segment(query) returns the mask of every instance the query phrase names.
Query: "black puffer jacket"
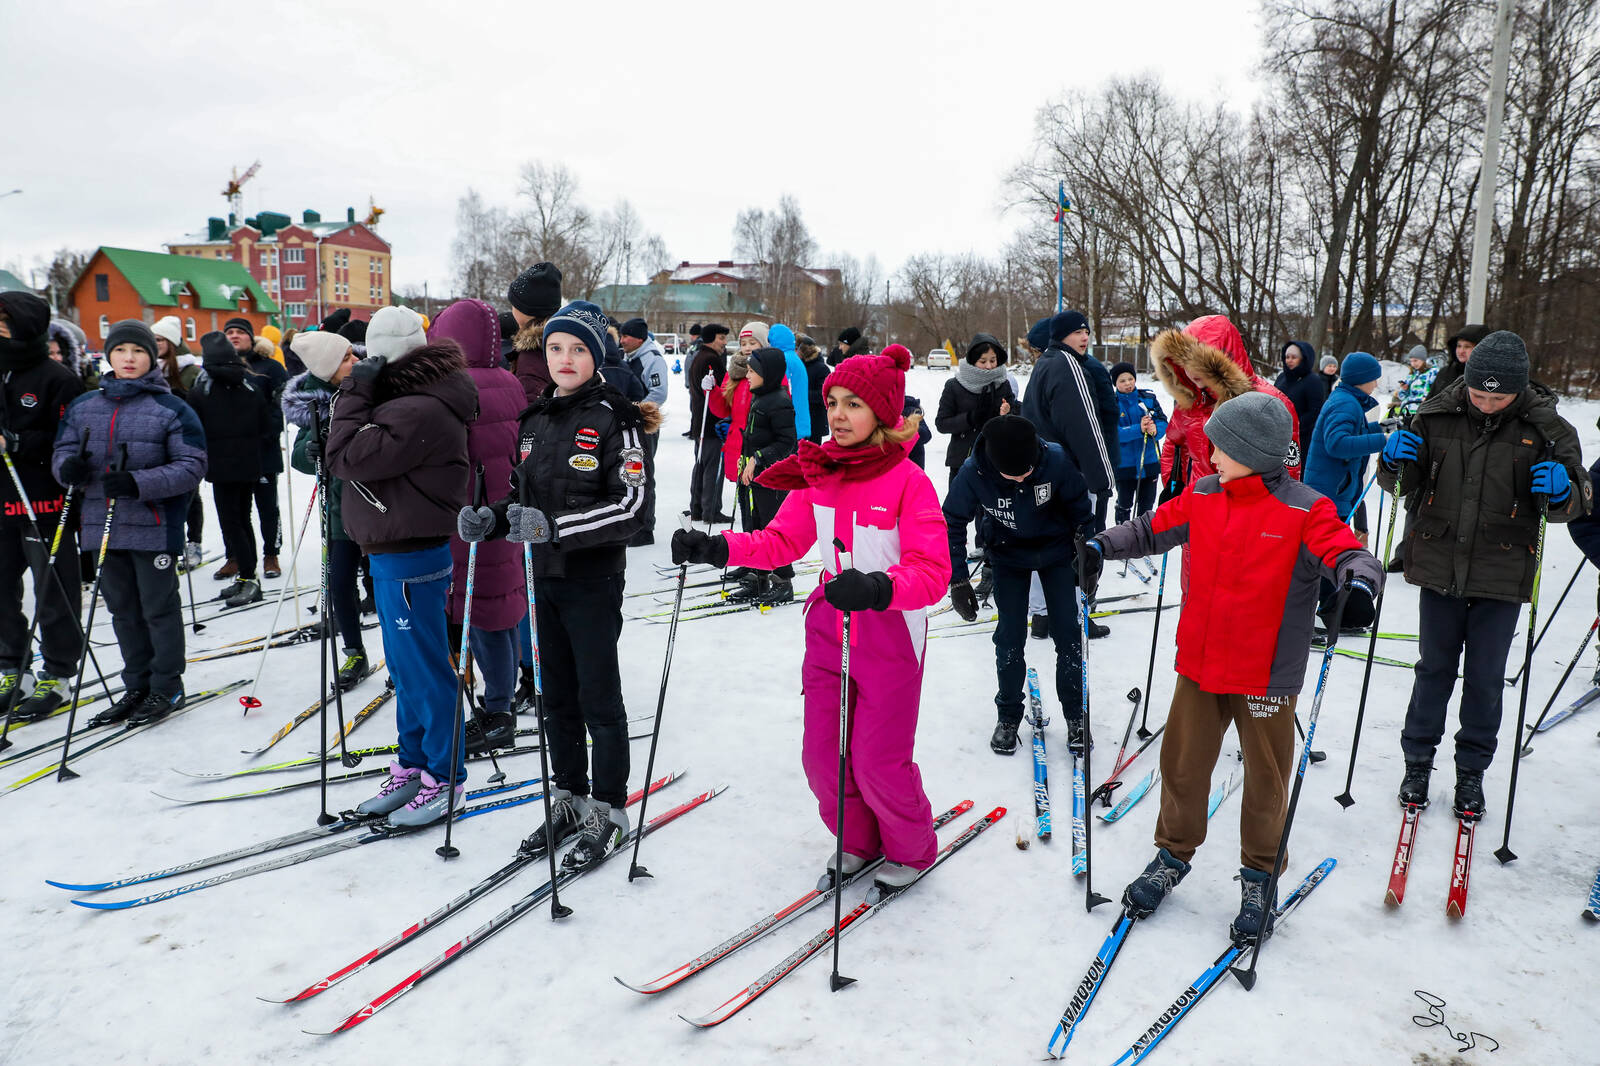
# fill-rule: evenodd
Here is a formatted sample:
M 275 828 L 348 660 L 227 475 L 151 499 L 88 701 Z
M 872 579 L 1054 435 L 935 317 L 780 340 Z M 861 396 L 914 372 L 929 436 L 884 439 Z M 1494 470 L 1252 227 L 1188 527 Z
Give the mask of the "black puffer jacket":
M 260 439 L 261 474 L 271 476 L 284 472 L 282 434 L 284 421 L 281 406 L 282 395 L 289 376 L 285 367 L 271 356 L 272 344 L 264 338 L 258 338 L 245 360 L 247 369 L 259 379 L 258 384 L 264 381 L 270 402 L 269 426 Z
M 1409 429 L 1423 438 L 1418 461 L 1402 463 L 1397 471 L 1382 463 L 1377 476 L 1382 489 L 1392 492 L 1398 478 L 1404 488 L 1409 516 L 1404 555 L 1406 580 L 1444 595 L 1524 602 L 1530 598 L 1538 562 L 1539 513 L 1531 488 L 1531 465 L 1549 458 L 1565 467 L 1572 484 L 1567 499 L 1548 508 L 1550 522 L 1567 522 L 1592 510 L 1592 486 L 1583 464 L 1577 432 L 1557 413 L 1555 395 L 1542 385 L 1530 384 L 1504 411 L 1487 417 L 1470 404 L 1465 381 L 1459 381 L 1423 403 Z
M 51 472 L 53 445 L 67 405 L 84 391 L 83 383 L 73 371 L 49 358 L 42 343 L 28 358 L 33 361 L 3 373 L 4 429 L 17 438 L 17 449 L 12 456 L 45 538 L 53 535 L 56 514 L 60 512 L 65 494 Z M 0 472 L 0 501 L 4 501 L 2 525 L 27 525 L 28 517 L 10 477 Z
M 935 420 L 935 428 L 951 437 L 946 453 L 945 464 L 952 469 L 959 468 L 969 455 L 985 424 L 991 419 L 1000 415 L 1001 403 L 1010 403 L 1013 413 L 1018 413 L 1019 404 L 1004 373 L 995 381 L 974 392 L 961 379 L 964 372 L 958 367 L 954 376 L 944 384 Z
M 754 473 L 760 473 L 779 460 L 795 452 L 797 445 L 797 429 L 793 403 L 783 388 L 785 364 L 784 353 L 776 348 L 763 348 L 751 355 L 751 367 L 762 375 L 763 382 L 759 390 L 754 388 L 741 443 L 741 456 L 754 462 Z
M 265 442 L 274 434 L 274 412 L 277 408 L 270 397 L 267 380 L 249 372 L 241 361 L 218 362 L 208 358 L 203 370 L 185 399 L 198 416 L 205 435 L 208 463 L 206 479 L 213 483 L 254 483 L 269 471 L 264 468 Z
M 1292 370 L 1286 366 L 1274 383 L 1275 387 L 1288 398 L 1295 408 L 1299 424 L 1299 441 L 1310 442 L 1313 438 L 1316 420 L 1328 394 L 1321 375 L 1314 372 L 1316 355 L 1314 348 L 1306 342 L 1290 341 L 1285 347 L 1292 345 L 1298 349 L 1301 355 L 1300 365 Z
M 504 537 L 510 528 L 504 514 L 512 501 L 543 510 L 554 527 L 552 541 L 534 546 L 534 568 L 536 577 L 600 577 L 624 571 L 627 541 L 642 528 L 649 494 L 653 492 L 641 434 L 657 431 L 661 418 L 656 404 L 631 404 L 598 373 L 572 394 L 560 397 L 551 385 L 521 416 L 518 433 L 518 465 L 512 474 L 512 494 L 492 504 L 498 519 L 491 537 Z

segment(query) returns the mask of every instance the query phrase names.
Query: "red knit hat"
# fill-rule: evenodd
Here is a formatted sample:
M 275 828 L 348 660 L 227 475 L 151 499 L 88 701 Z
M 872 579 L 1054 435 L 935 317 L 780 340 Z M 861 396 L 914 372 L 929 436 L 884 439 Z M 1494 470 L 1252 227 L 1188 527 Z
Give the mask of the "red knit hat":
M 822 390 L 825 399 L 833 386 L 845 387 L 865 401 L 881 423 L 892 428 L 901 421 L 905 399 L 905 373 L 912 365 L 911 351 L 902 345 L 892 343 L 879 354 L 856 355 L 843 360 L 825 379 Z

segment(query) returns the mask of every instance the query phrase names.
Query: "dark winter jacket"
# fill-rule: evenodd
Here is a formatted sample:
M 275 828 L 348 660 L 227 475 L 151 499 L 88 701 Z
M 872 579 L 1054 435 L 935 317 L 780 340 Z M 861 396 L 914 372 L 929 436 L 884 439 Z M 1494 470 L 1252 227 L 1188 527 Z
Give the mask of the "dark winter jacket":
M 551 382 L 547 360 L 542 346 L 543 330 L 542 323 L 530 323 L 517 332 L 512 342 L 516 352 L 515 375 L 523 387 L 527 403 L 531 404 L 540 397 Z
M 1147 513 L 1099 534 L 1107 560 L 1159 554 L 1186 542 L 1191 546 L 1189 583 L 1177 631 L 1176 669 L 1206 692 L 1273 696 L 1297 694 L 1303 685 L 1322 578 L 1341 586 L 1352 576 L 1365 580 L 1375 592 L 1382 588 L 1383 568 L 1339 518 L 1331 501 L 1295 480 L 1283 469 L 1221 483 L 1219 475 L 1203 476 L 1186 491 Z
M 281 405 L 282 394 L 288 379 L 288 371 L 272 355 L 273 345 L 264 338 L 258 338 L 245 360 L 248 371 L 267 383 L 269 427 L 262 435 L 260 447 L 261 476 L 274 476 L 283 472 L 283 451 L 282 447 L 283 417 Z
M 207 362 L 186 400 L 199 418 L 205 433 L 208 452 L 207 481 L 226 484 L 253 483 L 271 472 L 265 465 L 267 441 L 276 442 L 274 424 L 281 425 L 282 417 L 270 395 L 268 378 L 249 372 L 242 362 Z
M 642 383 L 646 391 L 645 399 L 660 405 L 667 400 L 670 373 L 664 352 L 654 336 L 650 336 L 635 349 L 627 358 L 629 366 Z
M 631 403 L 637 403 L 646 399 L 648 392 L 642 380 L 627 360 L 619 344 L 607 336 L 604 355 L 598 366 L 599 373 Z
M 1368 457 L 1382 451 L 1385 435 L 1381 428 L 1367 420 L 1365 412 L 1377 407 L 1377 400 L 1352 384 L 1342 382 L 1323 406 L 1308 450 L 1304 475 L 1305 483 L 1333 500 L 1341 519 L 1348 521 L 1355 510 L 1366 482 Z
M 706 393 L 701 384 L 708 370 L 718 383 L 722 382 L 727 370 L 726 356 L 717 352 L 708 345 L 700 344 L 695 349 L 689 361 L 685 375 L 685 386 L 690 394 L 691 420 L 691 431 L 697 441 L 701 435 L 701 421 L 705 410 Z M 705 435 L 715 441 L 711 427 L 706 427 Z
M 1591 564 L 1600 569 L 1600 515 L 1592 508 L 1588 513 L 1573 519 L 1568 523 L 1567 528 L 1569 534 Z M 1600 459 L 1589 467 L 1589 476 L 1591 485 L 1600 480 Z
M 904 399 L 902 417 L 908 419 L 914 414 L 923 416 L 918 425 L 917 436 L 908 453 L 908 457 L 917 467 L 925 469 L 926 445 L 932 438 L 932 431 L 921 405 L 920 399 L 908 394 Z
M 1479 324 L 1469 324 L 1448 338 L 1445 345 L 1444 364 L 1439 370 L 1428 392 L 1429 399 L 1440 394 L 1451 385 L 1464 377 L 1465 363 L 1456 356 L 1456 345 L 1458 340 L 1468 340 L 1475 345 L 1483 340 L 1491 332 L 1486 326 Z
M 1119 460 L 1117 467 L 1117 478 L 1127 478 L 1140 476 L 1142 451 L 1142 476 L 1154 476 L 1159 472 L 1160 442 L 1166 431 L 1168 420 L 1153 390 L 1135 388 L 1131 393 L 1117 392 L 1119 411 L 1118 430 Z M 1156 430 L 1154 436 L 1146 437 L 1142 429 L 1142 418 L 1147 413 L 1152 416 Z
M 1315 423 L 1328 394 L 1321 375 L 1315 372 L 1315 350 L 1311 344 L 1300 341 L 1290 341 L 1285 347 L 1291 345 L 1298 349 L 1301 355 L 1300 365 L 1292 370 L 1286 366 L 1274 383 L 1275 388 L 1289 399 L 1294 406 L 1298 418 L 1300 440 L 1309 442 L 1313 439 Z
M 329 433 L 331 407 L 337 392 L 336 387 L 306 372 L 290 379 L 285 387 L 282 404 L 285 419 L 299 429 L 292 447 L 291 464 L 299 472 L 315 475 L 317 466 L 306 450 L 313 439 L 313 419 L 321 419 L 321 438 L 326 442 Z M 343 480 L 327 473 L 327 501 L 330 540 L 351 540 L 343 526 L 342 514 Z
M 751 368 L 761 374 L 763 382 L 760 388 L 752 390 L 752 397 L 741 442 L 741 453 L 747 469 L 753 461 L 755 473 L 760 473 L 779 460 L 795 452 L 798 439 L 794 405 L 784 386 L 785 360 L 783 352 L 776 348 L 763 348 L 751 355 Z
M 818 349 L 811 348 L 802 356 L 807 378 L 807 399 L 811 432 L 808 439 L 818 443 L 828 432 L 828 420 L 823 384 L 831 370 Z
M 187 404 L 173 395 L 158 365 L 141 378 L 124 380 L 105 374 L 98 389 L 79 396 L 69 404 L 54 445 L 51 468 L 58 478 L 61 464 L 86 446 L 94 473 L 87 485 L 79 489 L 86 546 L 97 545 L 104 528 L 107 505 L 103 478 L 126 445 L 126 469 L 133 472 L 139 496 L 117 500 L 109 548 L 173 554 L 182 552 L 189 496 L 205 476 L 207 467 L 206 440 L 199 419 Z
M 52 474 L 51 462 L 55 439 L 67 406 L 85 391 L 80 378 L 64 364 L 50 359 L 41 345 L 32 363 L 4 372 L 0 379 L 4 402 L 3 424 L 7 437 L 16 437 L 16 449 L 11 457 L 44 537 L 51 539 L 64 498 L 64 491 Z M 4 515 L 0 525 L 27 526 L 28 513 L 9 474 L 0 473 L 0 501 L 4 501 Z
M 1086 353 L 1081 359 L 1094 391 L 1096 411 L 1102 435 L 1108 444 L 1116 438 L 1120 409 L 1115 388 L 1106 366 L 1091 354 Z M 1069 350 L 1068 355 L 1075 354 Z
M 346 533 L 369 553 L 398 553 L 442 545 L 455 531 L 458 512 L 468 501 L 469 468 L 466 423 L 477 414 L 478 394 L 455 343 L 423 346 L 384 366 L 374 383 L 366 383 L 353 372 L 342 381 L 334 405 L 326 451 L 330 472 L 346 480 L 342 513 Z
M 1032 422 L 1042 439 L 1062 445 L 1073 465 L 1080 471 L 1092 492 L 1101 495 L 1108 493 L 1114 484 L 1114 466 L 1111 449 L 1100 415 L 1095 377 L 1082 356 L 1053 345 L 1044 351 L 1035 363 L 1023 401 L 1021 414 Z
M 1074 535 L 1095 516 L 1083 478 L 1060 445 L 1041 441 L 1039 455 L 1030 474 L 1021 483 L 1005 478 L 992 466 L 980 433 L 969 456 L 955 476 L 942 506 L 948 532 L 953 582 L 970 580 L 966 542 L 967 524 L 976 520 L 978 543 L 986 546 L 995 565 L 1005 566 L 1009 558 L 1026 554 L 1028 567 L 1069 564 L 1074 560 Z
M 526 405 L 521 382 L 500 364 L 498 315 L 486 302 L 462 299 L 445 309 L 432 324 L 428 339 L 437 344 L 452 340 L 461 349 L 468 373 L 478 390 L 478 417 L 467 425 L 469 471 L 462 489 L 470 495 L 478 466 L 484 467 L 484 500 L 498 500 L 510 492 L 519 418 Z M 525 581 L 520 546 L 502 541 L 479 544 L 477 553 L 472 620 L 474 628 L 499 632 L 517 625 L 527 612 Z M 450 606 L 450 621 L 462 621 L 467 579 L 468 546 L 457 536 L 451 536 L 451 547 L 454 570 Z
M 1548 506 L 1550 522 L 1568 522 L 1592 510 L 1592 484 L 1582 463 L 1578 434 L 1556 411 L 1557 397 L 1542 385 L 1532 383 L 1500 414 L 1486 417 L 1471 405 L 1464 380 L 1458 381 L 1423 403 L 1409 429 L 1423 438 L 1418 461 L 1401 463 L 1397 471 L 1381 463 L 1377 480 L 1387 492 L 1400 480 L 1409 517 L 1404 552 L 1406 581 L 1448 596 L 1522 602 L 1530 599 L 1538 561 L 1539 509 L 1531 491 L 1531 466 L 1548 458 L 1565 466 L 1572 485 L 1566 501 Z
M 1002 402 L 1011 404 L 1015 414 L 1019 405 L 1001 366 L 997 369 L 996 380 L 981 385 L 974 391 L 975 378 L 983 377 L 983 372 L 964 362 L 955 368 L 954 376 L 943 387 L 935 420 L 935 428 L 951 437 L 947 447 L 945 462 L 950 468 L 959 468 L 968 456 L 984 425 L 991 419 L 998 416 Z
M 572 394 L 559 397 L 553 387 L 522 414 L 518 434 L 518 465 L 511 495 L 491 504 L 499 517 L 492 538 L 507 534 L 506 508 L 514 501 L 543 510 L 554 527 L 550 542 L 533 545 L 535 575 L 542 578 L 594 578 L 624 571 L 627 541 L 642 528 L 648 497 L 653 491 L 643 449 L 642 434 L 658 430 L 660 415 L 655 406 L 631 404 L 597 374 Z

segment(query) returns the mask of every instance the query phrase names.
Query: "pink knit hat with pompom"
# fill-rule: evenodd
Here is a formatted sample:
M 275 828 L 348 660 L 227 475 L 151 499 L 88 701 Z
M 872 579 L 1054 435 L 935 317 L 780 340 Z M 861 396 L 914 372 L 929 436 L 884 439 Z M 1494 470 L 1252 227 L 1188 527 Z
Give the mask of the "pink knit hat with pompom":
M 824 398 L 833 386 L 845 387 L 865 401 L 881 423 L 892 428 L 901 421 L 905 399 L 905 373 L 913 364 L 910 350 L 900 344 L 891 344 L 879 354 L 856 355 L 843 360 L 825 379 L 822 390 Z

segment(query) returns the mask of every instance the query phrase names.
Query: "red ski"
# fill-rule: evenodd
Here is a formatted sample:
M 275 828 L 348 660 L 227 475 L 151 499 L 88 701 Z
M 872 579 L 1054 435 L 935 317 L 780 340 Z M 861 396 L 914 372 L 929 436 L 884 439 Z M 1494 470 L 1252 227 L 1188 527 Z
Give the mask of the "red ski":
M 1466 908 L 1468 885 L 1476 820 L 1459 819 L 1458 828 L 1446 913 L 1449 917 L 1457 919 L 1462 917 Z
M 1399 907 L 1404 899 L 1417 829 L 1423 807 L 1417 804 L 1406 804 L 1403 808 L 1403 819 L 1392 865 L 1385 902 L 1388 906 Z

